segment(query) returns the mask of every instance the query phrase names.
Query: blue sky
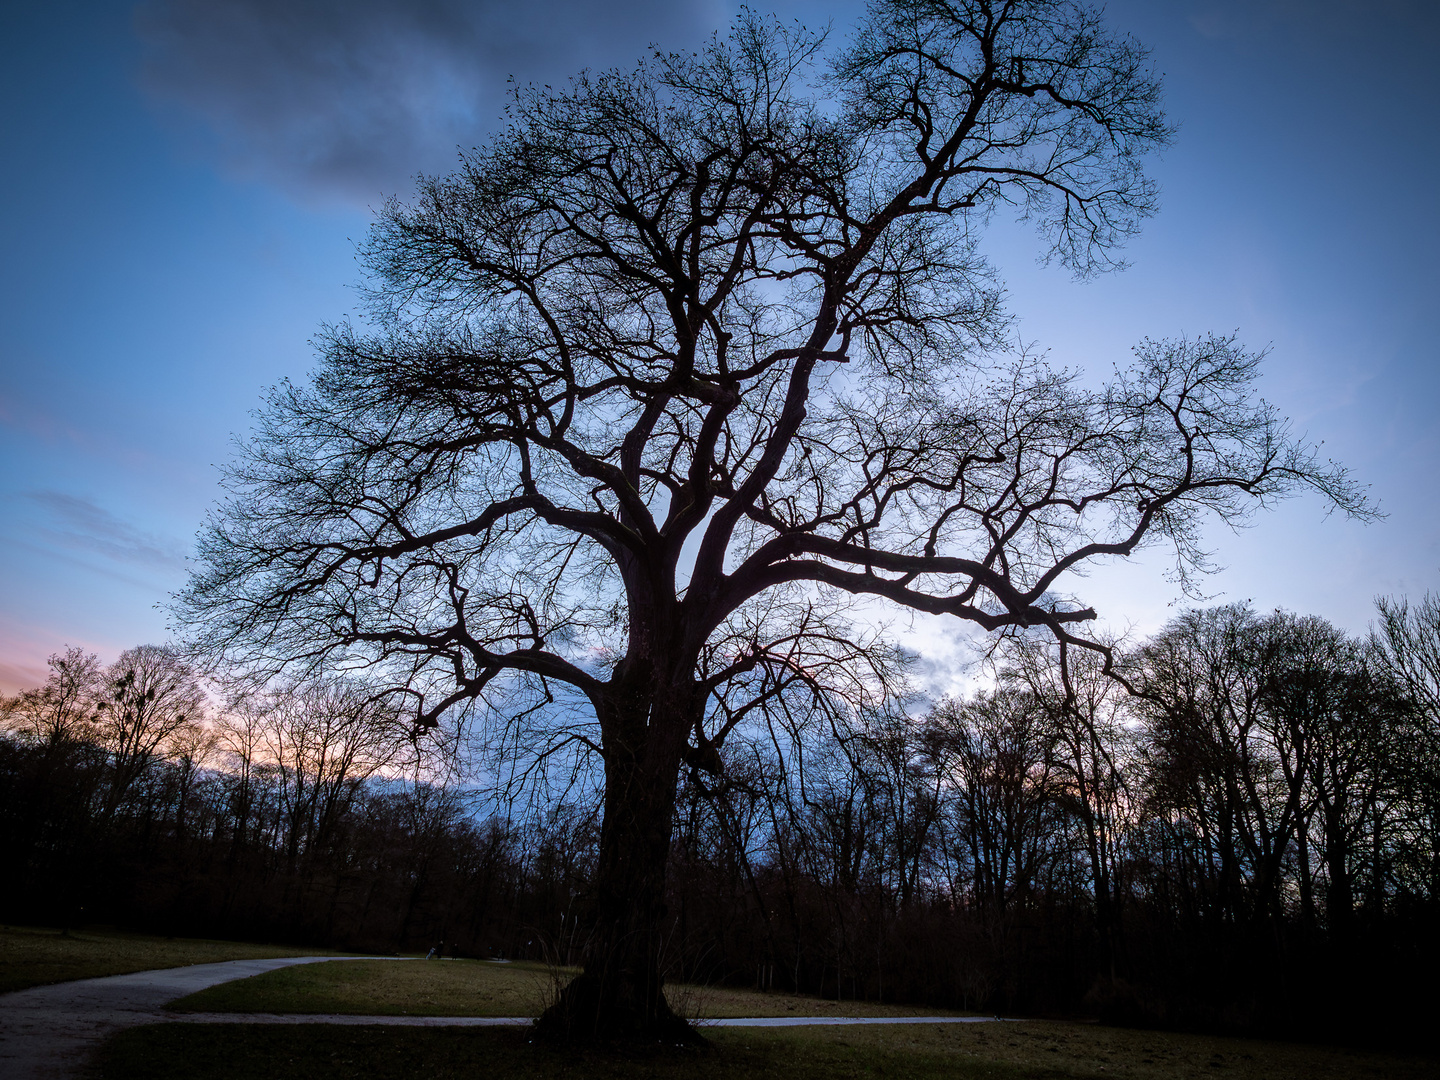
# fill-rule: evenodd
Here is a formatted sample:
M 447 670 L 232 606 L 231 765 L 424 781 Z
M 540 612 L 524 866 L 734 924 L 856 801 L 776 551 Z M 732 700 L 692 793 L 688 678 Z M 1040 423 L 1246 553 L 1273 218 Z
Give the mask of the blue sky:
M 405 195 L 414 173 L 448 169 L 459 145 L 479 143 L 501 113 L 508 78 L 555 83 L 582 66 L 627 65 L 653 41 L 682 47 L 725 25 L 736 10 L 728 3 L 538 1 L 522 5 L 434 0 L 156 0 L 55 3 L 10 6 L 0 49 L 5 194 L 0 211 L 0 691 L 41 681 L 46 657 L 69 643 L 113 658 L 122 648 L 167 637 L 161 603 L 183 580 L 192 537 L 217 494 L 216 471 L 266 386 L 309 370 L 314 329 L 353 310 L 354 244 L 385 194 Z M 1440 589 L 1440 308 L 1435 251 L 1440 247 L 1440 69 L 1430 51 L 1440 34 L 1440 8 L 1427 2 L 1129 0 L 1107 6 L 1110 22 L 1151 46 L 1179 138 L 1153 169 L 1164 190 L 1162 210 L 1127 252 L 1131 269 L 1082 284 L 1035 262 L 1036 244 L 1022 228 L 997 224 L 988 249 L 1004 273 L 1024 337 L 1051 349 L 1056 361 L 1106 369 L 1142 337 L 1237 331 L 1250 346 L 1270 348 L 1264 394 L 1369 485 L 1389 518 L 1368 527 L 1325 516 L 1319 501 L 1294 500 L 1239 534 L 1217 531 L 1211 541 L 1224 570 L 1207 583 L 1215 597 L 1317 614 L 1361 631 L 1375 595 Z M 1114 626 L 1151 632 L 1176 610 L 1177 594 L 1156 558 L 1101 570 L 1079 588 Z M 785 3 L 776 12 L 845 34 L 853 4 Z

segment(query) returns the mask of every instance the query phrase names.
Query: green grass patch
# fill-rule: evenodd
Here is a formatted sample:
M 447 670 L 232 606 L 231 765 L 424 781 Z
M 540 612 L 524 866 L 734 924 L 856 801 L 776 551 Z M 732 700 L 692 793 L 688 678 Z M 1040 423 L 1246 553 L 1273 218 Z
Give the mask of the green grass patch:
M 537 1016 L 553 997 L 558 980 L 565 981 L 575 973 L 528 963 L 499 963 L 472 960 L 408 961 L 352 961 L 288 968 L 212 987 L 171 1003 L 179 1011 L 222 1012 L 333 1013 L 353 1015 Z M 753 1016 L 837 1016 L 947 1015 L 936 1010 L 858 1002 L 837 1002 L 801 996 L 678 984 L 666 988 L 673 1009 L 690 1018 Z
M 799 995 L 717 987 L 676 984 L 666 987 L 667 997 L 673 1009 L 682 1015 L 691 1018 L 770 1017 L 868 1017 L 951 1016 L 968 1014 L 922 1006 L 888 1004 L 848 1000 L 840 1001 Z
M 1417 1080 L 1435 1076 L 1435 1061 L 1256 1041 L 1162 1034 L 1056 1023 L 1027 1022 L 1023 1024 L 727 1030 L 709 1031 L 710 1047 L 696 1051 L 616 1052 L 559 1050 L 531 1043 L 528 1029 L 463 1029 L 234 1025 L 155 1025 L 125 1031 L 105 1044 L 100 1063 L 102 1080 L 166 1080 L 204 1076 L 211 1080 L 326 1080 L 485 1077 L 489 1080 L 536 1080 L 567 1077 L 715 1080 L 774 1077 L 778 1080 L 844 1080 L 885 1076 L 935 1080 L 1051 1080 L 1123 1076 L 1151 1080 L 1195 1080 L 1223 1075 L 1243 1080 Z
M 0 926 L 0 993 L 38 985 L 154 969 L 231 960 L 306 955 L 340 955 L 332 950 L 301 949 L 204 939 L 170 938 L 113 931 L 89 930 L 64 932 L 53 929 Z
M 350 1015 L 518 1016 L 537 1016 L 549 999 L 553 983 L 548 969 L 538 964 L 514 963 L 501 964 L 476 960 L 348 960 L 344 962 L 296 966 L 214 986 L 174 1001 L 170 1007 L 178 1011 L 208 1012 L 336 1013 Z

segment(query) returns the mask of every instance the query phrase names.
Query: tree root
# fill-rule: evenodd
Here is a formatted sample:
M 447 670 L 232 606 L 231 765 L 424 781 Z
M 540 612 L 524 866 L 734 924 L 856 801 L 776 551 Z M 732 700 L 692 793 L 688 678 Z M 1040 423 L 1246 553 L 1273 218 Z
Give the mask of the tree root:
M 623 978 L 615 987 L 603 986 L 601 980 L 585 972 L 563 988 L 557 1000 L 547 1008 L 536 1022 L 536 1036 L 546 1042 L 565 1044 L 663 1045 L 697 1048 L 707 1046 L 708 1042 L 695 1027 L 672 1010 L 658 987 L 649 993 Z

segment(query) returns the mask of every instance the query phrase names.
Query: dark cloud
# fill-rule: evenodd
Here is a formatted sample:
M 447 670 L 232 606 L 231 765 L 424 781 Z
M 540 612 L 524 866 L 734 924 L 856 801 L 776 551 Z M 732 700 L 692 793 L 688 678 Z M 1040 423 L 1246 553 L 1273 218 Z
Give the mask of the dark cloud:
M 146 0 L 136 9 L 135 26 L 145 48 L 139 80 L 154 100 L 204 122 L 225 167 L 234 173 L 278 184 L 292 194 L 373 204 L 381 194 L 405 193 L 418 172 L 444 172 L 454 164 L 457 146 L 474 146 L 495 126 L 506 102 L 507 79 L 561 85 L 579 69 L 631 65 L 652 41 L 668 47 L 687 46 L 726 21 L 718 0 L 627 0 L 615 4 L 570 0 Z
M 111 513 L 93 501 L 61 491 L 47 490 L 26 493 L 26 499 L 43 510 L 51 525 L 40 530 L 48 540 L 66 547 L 98 553 L 118 562 L 174 572 L 185 569 L 185 550 L 175 542 L 146 533 Z

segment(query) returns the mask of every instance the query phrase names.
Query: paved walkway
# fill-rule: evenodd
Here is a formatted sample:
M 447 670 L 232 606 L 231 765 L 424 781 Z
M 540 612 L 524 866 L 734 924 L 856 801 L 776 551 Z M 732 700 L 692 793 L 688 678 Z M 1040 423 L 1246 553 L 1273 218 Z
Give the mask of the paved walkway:
M 331 1014 L 220 1013 L 175 1013 L 164 1009 L 170 1001 L 219 983 L 244 978 L 296 964 L 357 958 L 317 956 L 231 961 L 61 983 L 0 995 L 0 1080 L 62 1080 L 80 1076 L 93 1050 L 108 1036 L 124 1028 L 157 1022 L 208 1023 L 379 1025 L 414 1027 L 478 1027 L 527 1025 L 533 1018 L 390 1016 L 366 1016 Z M 916 1017 L 813 1017 L 728 1018 L 700 1021 L 706 1027 L 780 1027 L 821 1025 L 948 1023 L 988 1022 L 989 1017 Z
M 526 1017 L 400 1016 L 386 1015 L 236 1013 L 171 1013 L 159 1018 L 180 1023 L 215 1024 L 253 1023 L 286 1025 L 325 1024 L 357 1026 L 378 1025 L 424 1027 L 478 1027 L 530 1025 L 534 1018 Z M 940 1024 L 992 1022 L 1003 1018 L 978 1016 L 905 1016 L 901 1017 L 785 1017 L 700 1019 L 695 1023 L 701 1027 L 783 1027 L 839 1025 L 910 1024 Z
M 1009 1019 L 996 1016 L 901 1016 L 897 1017 L 779 1017 L 757 1018 L 727 1018 L 704 1020 L 698 1022 L 700 1026 L 731 1027 L 781 1027 L 827 1025 L 941 1024 L 994 1022 Z
M 157 970 L 42 986 L 0 995 L 0 1079 L 11 1080 L 55 1080 L 77 1076 L 95 1047 L 106 1037 L 122 1028 L 169 1019 L 163 1008 L 170 1001 L 217 984 L 294 965 L 339 959 L 331 956 L 242 960 Z

